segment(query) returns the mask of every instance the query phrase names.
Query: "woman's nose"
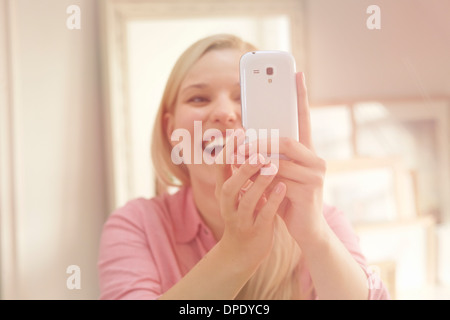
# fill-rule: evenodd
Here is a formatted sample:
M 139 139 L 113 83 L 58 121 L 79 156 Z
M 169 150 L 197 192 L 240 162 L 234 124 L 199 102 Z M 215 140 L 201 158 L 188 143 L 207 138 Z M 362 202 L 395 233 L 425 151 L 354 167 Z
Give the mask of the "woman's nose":
M 238 115 L 239 109 L 236 102 L 232 99 L 227 97 L 222 97 L 218 99 L 214 105 L 212 112 L 212 118 L 213 122 L 218 122 L 226 125 L 229 124 L 233 124 L 238 119 Z

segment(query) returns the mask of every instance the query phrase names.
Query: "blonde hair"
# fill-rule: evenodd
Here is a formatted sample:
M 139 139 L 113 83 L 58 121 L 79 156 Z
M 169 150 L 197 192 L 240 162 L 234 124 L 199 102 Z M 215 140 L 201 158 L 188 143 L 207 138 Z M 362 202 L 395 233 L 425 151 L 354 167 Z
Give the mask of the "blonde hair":
M 172 162 L 170 155 L 172 147 L 169 141 L 164 124 L 164 114 L 173 113 L 178 93 L 181 83 L 192 66 L 197 61 L 206 53 L 212 50 L 235 49 L 243 53 L 256 50 L 256 47 L 235 36 L 226 34 L 219 34 L 202 39 L 190 46 L 180 57 L 176 63 L 168 79 L 166 86 L 156 118 L 152 137 L 151 154 L 157 181 L 157 190 L 161 193 L 166 191 L 169 186 L 190 186 L 190 180 L 187 168 L 184 164 L 176 165 Z M 298 275 L 300 264 L 300 249 L 287 230 L 282 219 L 278 216 L 275 224 L 274 243 L 270 253 L 255 273 L 238 294 L 237 299 L 295 299 L 304 296 L 300 291 L 300 284 Z
M 151 154 L 157 180 L 157 190 L 164 192 L 168 187 L 172 186 L 176 187 L 185 186 L 190 184 L 189 174 L 187 168 L 184 164 L 177 165 L 173 163 L 170 156 L 172 147 L 167 137 L 166 129 L 163 124 L 165 114 L 174 112 L 176 101 L 181 83 L 190 69 L 203 55 L 212 50 L 229 49 L 235 49 L 244 52 L 256 50 L 254 46 L 233 35 L 219 34 L 202 39 L 190 46 L 179 58 L 172 70 L 169 76 L 155 120 L 152 137 Z

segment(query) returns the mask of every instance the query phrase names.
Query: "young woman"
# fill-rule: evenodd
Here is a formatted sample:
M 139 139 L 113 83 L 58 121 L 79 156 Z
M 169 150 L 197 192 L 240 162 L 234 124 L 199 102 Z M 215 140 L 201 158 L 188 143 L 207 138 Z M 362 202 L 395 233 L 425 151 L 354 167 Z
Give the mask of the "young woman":
M 102 299 L 373 299 L 388 298 L 388 293 L 377 277 L 369 272 L 352 228 L 341 212 L 323 204 L 322 193 L 326 166 L 324 161 L 317 156 L 312 148 L 307 94 L 304 75 L 297 73 L 298 112 L 300 127 L 300 142 L 282 138 L 279 143 L 279 152 L 287 155 L 290 160 L 280 160 L 274 175 L 260 175 L 260 168 L 274 165 L 245 144 L 241 128 L 239 72 L 239 60 L 242 54 L 257 48 L 231 35 L 216 35 L 198 41 L 185 51 L 176 64 L 168 80 L 154 127 L 152 146 L 152 157 L 161 190 L 160 195 L 152 199 L 135 199 L 113 213 L 105 224 L 101 240 L 98 266 Z M 202 134 L 209 129 L 217 129 L 225 135 L 228 128 L 236 131 L 226 140 L 235 139 L 236 144 L 226 143 L 214 164 L 187 162 L 176 165 L 171 157 L 173 147 L 180 142 L 170 139 L 175 129 L 182 129 L 190 134 L 192 155 L 195 148 L 205 149 L 208 145 L 196 137 L 195 121 L 201 121 Z M 239 154 L 246 157 L 242 165 L 232 165 L 218 159 L 231 159 Z M 165 193 L 167 186 L 180 186 L 175 194 Z

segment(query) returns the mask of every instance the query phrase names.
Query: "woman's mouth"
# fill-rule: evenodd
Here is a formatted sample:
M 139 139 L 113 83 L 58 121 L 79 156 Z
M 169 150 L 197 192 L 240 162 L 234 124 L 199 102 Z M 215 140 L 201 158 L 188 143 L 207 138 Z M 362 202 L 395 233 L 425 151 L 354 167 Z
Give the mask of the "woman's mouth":
M 214 157 L 220 153 L 224 146 L 226 141 L 223 137 L 215 137 L 217 138 L 212 137 L 210 141 L 204 141 L 202 144 L 202 148 L 204 153 L 206 152 L 207 155 L 209 155 L 214 158 Z

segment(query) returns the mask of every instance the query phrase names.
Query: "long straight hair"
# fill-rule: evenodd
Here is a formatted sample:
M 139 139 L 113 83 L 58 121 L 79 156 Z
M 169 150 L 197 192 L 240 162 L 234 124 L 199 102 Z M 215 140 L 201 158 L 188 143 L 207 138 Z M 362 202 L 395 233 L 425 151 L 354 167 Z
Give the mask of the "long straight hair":
M 170 156 L 172 147 L 166 133 L 164 125 L 164 116 L 167 112 L 173 114 L 180 85 L 193 64 L 197 61 L 206 53 L 212 50 L 234 49 L 243 53 L 256 50 L 255 46 L 233 35 L 219 34 L 202 39 L 190 46 L 180 57 L 173 68 L 166 85 L 155 121 L 152 138 L 151 149 L 151 154 L 156 177 L 158 193 L 166 192 L 169 186 L 179 187 L 190 185 L 189 173 L 185 164 L 175 165 L 172 161 Z M 274 241 L 271 251 L 254 274 L 237 295 L 236 299 L 298 299 L 306 296 L 300 289 L 299 273 L 301 261 L 300 249 L 287 230 L 285 224 L 278 215 L 275 224 Z

